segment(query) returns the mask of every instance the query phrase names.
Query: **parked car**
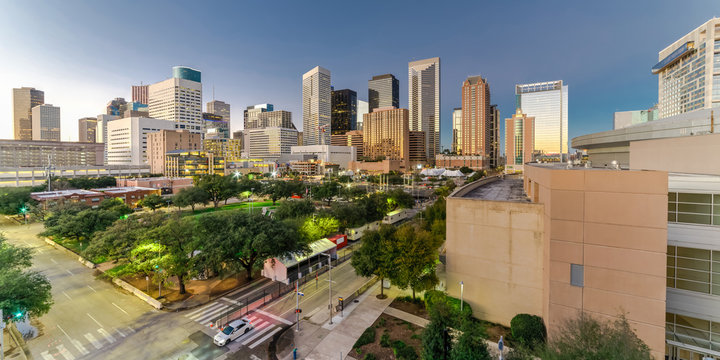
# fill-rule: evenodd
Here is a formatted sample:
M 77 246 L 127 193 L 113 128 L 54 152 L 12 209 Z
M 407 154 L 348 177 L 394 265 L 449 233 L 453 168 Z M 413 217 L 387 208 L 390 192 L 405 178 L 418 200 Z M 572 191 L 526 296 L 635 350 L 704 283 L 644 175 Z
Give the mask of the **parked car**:
M 218 346 L 224 346 L 229 342 L 233 341 L 242 335 L 245 334 L 254 328 L 251 322 L 246 318 L 241 318 L 243 319 L 233 320 L 228 324 L 214 337 L 213 342 Z

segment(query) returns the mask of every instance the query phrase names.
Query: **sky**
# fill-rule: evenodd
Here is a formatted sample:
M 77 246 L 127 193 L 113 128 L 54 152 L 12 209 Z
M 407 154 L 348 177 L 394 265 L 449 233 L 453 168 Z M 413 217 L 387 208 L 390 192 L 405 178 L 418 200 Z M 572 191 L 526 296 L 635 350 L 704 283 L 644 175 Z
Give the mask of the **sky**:
M 349 88 L 357 91 L 359 99 L 367 100 L 367 81 L 374 75 L 393 73 L 400 81 L 400 107 L 408 107 L 408 62 L 436 56 L 441 58 L 441 146 L 450 147 L 452 109 L 460 106 L 460 86 L 467 76 L 481 75 L 490 82 L 491 102 L 499 105 L 501 120 L 513 115 L 515 106 L 514 85 L 562 79 L 569 88 L 569 137 L 612 129 L 613 112 L 646 109 L 657 103 L 657 78 L 649 71 L 658 60 L 658 52 L 711 18 L 720 15 L 720 0 L 492 1 L 485 0 L 465 1 L 250 1 L 66 1 L 0 0 L 3 10 L 0 14 L 0 138 L 12 138 L 12 88 L 27 86 L 45 91 L 45 102 L 61 107 L 62 140 L 78 141 L 78 118 L 102 114 L 108 101 L 116 97 L 131 98 L 131 85 L 154 83 L 171 77 L 171 66 L 183 65 L 202 70 L 204 104 L 214 98 L 231 104 L 232 130 L 242 128 L 242 110 L 253 104 L 273 103 L 276 110 L 291 110 L 296 127 L 302 129 L 301 96 L 302 74 L 318 65 L 331 70 L 331 84 L 337 89 Z M 501 124 L 501 143 L 504 138 L 504 119 Z

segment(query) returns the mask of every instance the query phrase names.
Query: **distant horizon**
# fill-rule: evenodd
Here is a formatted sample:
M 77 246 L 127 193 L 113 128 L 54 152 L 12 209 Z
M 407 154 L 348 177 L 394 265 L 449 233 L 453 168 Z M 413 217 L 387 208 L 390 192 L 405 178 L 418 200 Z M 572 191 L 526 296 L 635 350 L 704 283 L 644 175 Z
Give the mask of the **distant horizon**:
M 469 76 L 483 76 L 490 84 L 491 102 L 500 108 L 501 146 L 504 150 L 504 120 L 515 112 L 514 85 L 559 80 L 568 85 L 569 138 L 612 129 L 613 112 L 648 109 L 657 103 L 657 77 L 649 71 L 658 59 L 658 52 L 720 13 L 720 2 L 708 0 L 680 3 L 672 0 L 627 2 L 615 0 L 600 4 L 563 1 L 540 4 L 528 1 L 508 4 L 461 1 L 442 6 L 431 2 L 367 2 L 352 8 L 324 0 L 310 7 L 288 1 L 273 10 L 263 4 L 217 3 L 212 8 L 191 2 L 151 3 L 130 2 L 130 7 L 142 5 L 143 13 L 128 12 L 118 17 L 112 4 L 71 1 L 38 7 L 30 3 L 8 3 L 0 18 L 0 27 L 7 36 L 0 43 L 2 75 L 0 79 L 0 138 L 12 140 L 12 88 L 32 87 L 45 92 L 45 102 L 61 108 L 63 141 L 78 141 L 78 118 L 104 114 L 106 103 L 120 96 L 131 102 L 131 85 L 149 85 L 172 77 L 172 66 L 187 66 L 203 72 L 203 109 L 213 99 L 231 104 L 231 132 L 242 128 L 242 112 L 247 106 L 270 103 L 278 110 L 292 111 L 294 124 L 302 132 L 301 92 L 302 74 L 318 65 L 329 70 L 334 88 L 355 90 L 359 100 L 367 101 L 367 82 L 375 75 L 393 74 L 400 82 L 400 108 L 407 108 L 407 70 L 410 61 L 436 57 L 441 58 L 441 148 L 450 149 L 453 108 L 459 107 L 461 83 Z M 27 18 L 42 23 L 43 27 L 27 27 Z M 182 24 L 183 19 L 191 19 L 195 27 Z M 315 18 L 328 20 L 321 23 L 306 20 Z

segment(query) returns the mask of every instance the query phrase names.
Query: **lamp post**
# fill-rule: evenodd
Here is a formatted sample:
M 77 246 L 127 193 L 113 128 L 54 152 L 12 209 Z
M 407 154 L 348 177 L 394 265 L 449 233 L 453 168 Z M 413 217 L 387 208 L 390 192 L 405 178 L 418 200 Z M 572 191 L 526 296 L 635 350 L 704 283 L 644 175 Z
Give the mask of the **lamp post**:
M 329 284 L 329 312 L 330 316 L 329 325 L 333 325 L 332 316 L 332 280 L 331 276 L 332 264 L 331 262 L 332 258 L 330 254 L 320 253 L 320 255 L 323 255 L 328 257 L 328 262 L 329 268 L 328 272 L 329 280 L 328 278 Z
M 463 306 L 463 300 L 464 284 L 462 280 L 460 283 L 461 290 L 460 299 L 461 301 L 460 308 L 462 314 Z
M 3 333 L 5 326 L 5 324 L 3 316 L 3 311 L 4 310 L 0 309 L 0 360 L 4 360 L 4 343 L 3 339 L 4 337 Z
M 250 192 L 249 196 L 251 203 L 251 210 L 250 214 L 252 215 L 253 211 L 253 202 L 252 193 L 254 190 L 254 188 L 251 188 L 251 194 Z
M 28 210 L 26 206 L 23 206 L 20 210 L 23 215 L 25 221 L 25 225 L 27 225 L 27 212 Z

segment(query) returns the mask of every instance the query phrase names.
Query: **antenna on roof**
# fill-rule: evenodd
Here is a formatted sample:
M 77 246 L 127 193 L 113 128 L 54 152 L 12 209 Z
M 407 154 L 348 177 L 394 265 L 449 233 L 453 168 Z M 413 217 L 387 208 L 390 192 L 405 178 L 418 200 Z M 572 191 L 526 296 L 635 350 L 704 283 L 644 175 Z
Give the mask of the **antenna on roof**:
M 215 87 L 213 83 L 213 87 L 212 96 L 213 102 L 215 99 Z

